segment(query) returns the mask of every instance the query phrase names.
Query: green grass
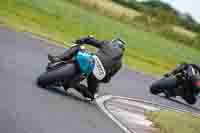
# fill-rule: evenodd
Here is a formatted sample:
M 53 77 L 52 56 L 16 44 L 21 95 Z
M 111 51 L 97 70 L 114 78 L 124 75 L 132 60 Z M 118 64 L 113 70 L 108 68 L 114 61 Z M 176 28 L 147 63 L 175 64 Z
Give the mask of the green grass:
M 151 112 L 147 113 L 148 118 L 153 121 L 154 125 L 154 126 L 157 130 L 156 129 L 155 133 L 199 133 L 200 131 L 200 125 L 199 127 L 200 121 L 200 117 L 195 117 L 190 113 L 179 113 L 171 111 L 161 111 L 157 112 Z
M 95 35 L 98 39 L 112 39 L 113 37 L 120 36 L 126 40 L 128 45 L 125 56 L 125 63 L 131 67 L 148 73 L 161 74 L 174 67 L 177 63 L 185 61 L 196 63 L 200 63 L 199 56 L 200 58 L 200 52 L 192 48 L 187 47 L 177 43 L 165 39 L 155 33 L 151 32 L 146 32 L 134 29 L 128 25 L 118 22 L 108 17 L 98 15 L 90 10 L 88 10 L 81 8 L 77 5 L 73 4 L 67 0 L 3 0 L 0 5 L 0 21 L 21 31 L 29 31 L 36 34 L 61 42 L 65 42 L 66 43 L 85 35 L 91 34 Z

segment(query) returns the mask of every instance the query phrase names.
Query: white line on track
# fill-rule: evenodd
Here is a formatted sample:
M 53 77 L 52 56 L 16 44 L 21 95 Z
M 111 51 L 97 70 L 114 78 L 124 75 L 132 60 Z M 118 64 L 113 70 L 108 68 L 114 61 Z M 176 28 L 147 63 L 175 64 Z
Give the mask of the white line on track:
M 110 95 L 105 95 L 107 96 L 102 96 L 96 99 L 96 102 L 98 106 L 107 116 L 121 128 L 124 132 L 129 133 L 133 133 L 129 130 L 131 129 L 129 129 L 124 125 L 116 118 L 108 111 L 104 105 L 104 102 L 112 98 L 112 96 Z
M 119 119 L 114 116 L 107 108 L 106 106 L 105 108 L 105 104 L 107 101 L 111 101 L 114 100 L 118 102 L 119 103 L 124 103 L 130 105 L 130 106 L 134 106 L 148 110 L 153 111 L 155 111 L 161 109 L 173 110 L 179 112 L 189 112 L 189 111 L 181 109 L 178 109 L 170 106 L 162 105 L 141 99 L 137 98 L 132 98 L 116 96 L 109 95 L 105 95 L 105 96 L 98 97 L 96 100 L 96 103 L 101 110 L 114 122 L 125 132 L 128 133 L 133 133 L 133 131 L 128 128 L 125 124 L 121 123 Z M 131 114 L 131 116 L 130 116 L 130 112 L 129 114 L 125 112 L 123 113 L 126 113 L 127 117 L 132 117 L 133 119 L 137 120 L 137 119 L 141 120 L 145 120 L 145 118 L 137 115 L 135 114 Z M 192 114 L 195 116 L 200 116 L 200 114 L 194 113 Z M 137 123 L 140 124 L 145 124 L 143 123 Z M 122 114 L 117 113 L 120 115 Z M 118 110 L 119 112 L 121 111 L 119 110 Z M 122 101 L 123 99 L 123 102 Z M 132 102 L 129 102 L 130 101 Z M 148 126 L 148 123 L 147 124 Z M 150 126 L 150 123 L 149 124 Z

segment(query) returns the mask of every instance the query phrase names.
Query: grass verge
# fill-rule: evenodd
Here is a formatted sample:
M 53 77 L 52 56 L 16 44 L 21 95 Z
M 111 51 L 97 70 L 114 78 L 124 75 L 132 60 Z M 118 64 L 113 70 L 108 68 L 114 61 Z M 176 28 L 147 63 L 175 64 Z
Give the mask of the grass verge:
M 86 10 L 91 9 L 91 10 L 96 12 L 101 15 L 111 17 L 116 20 L 120 21 L 120 22 L 129 24 L 131 26 L 140 30 L 155 32 L 156 33 L 167 39 L 175 41 L 182 43 L 187 46 L 195 48 L 199 50 L 199 48 L 196 44 L 195 40 L 198 40 L 196 36 L 199 35 L 195 32 L 192 32 L 184 28 L 173 23 L 175 21 L 170 21 L 172 20 L 176 20 L 171 17 L 169 12 L 167 12 L 163 13 L 161 8 L 159 9 L 162 13 L 158 15 L 158 10 L 153 16 L 149 14 L 139 10 L 140 11 L 130 8 L 125 8 L 128 6 L 126 6 L 119 2 L 119 3 L 114 0 L 100 0 L 102 1 L 96 0 L 69 0 L 71 1 L 77 5 L 78 4 L 82 7 L 88 9 Z
M 200 121 L 200 117 L 196 117 L 194 116 L 190 113 L 179 113 L 172 111 L 159 111 L 157 112 L 150 112 L 146 113 L 147 117 L 152 121 L 153 121 L 155 129 L 154 133 L 196 133 L 200 132 L 200 127 L 199 125 Z
M 32 33 L 44 36 L 63 43 L 69 42 L 75 39 L 86 35 L 91 34 L 95 35 L 98 39 L 110 39 L 117 36 L 121 36 L 126 40 L 128 44 L 124 60 L 126 64 L 135 69 L 149 73 L 157 74 L 161 74 L 173 68 L 177 63 L 185 61 L 196 63 L 199 63 L 200 52 L 192 48 L 184 46 L 178 43 L 163 38 L 156 34 L 152 32 L 146 32 L 135 29 L 126 24 L 123 24 L 112 19 L 111 18 L 95 14 L 89 10 L 81 8 L 77 5 L 71 3 L 70 0 L 42 0 L 8 0 L 6 1 L 2 1 L 0 5 L 0 21 L 19 30 L 32 32 Z

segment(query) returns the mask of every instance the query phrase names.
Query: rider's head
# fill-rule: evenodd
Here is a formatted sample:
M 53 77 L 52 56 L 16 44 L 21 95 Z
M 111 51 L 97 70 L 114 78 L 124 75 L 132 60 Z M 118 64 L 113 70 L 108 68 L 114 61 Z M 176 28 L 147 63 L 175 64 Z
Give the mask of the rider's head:
M 125 46 L 126 42 L 123 40 L 119 38 L 115 38 L 117 39 L 113 39 L 111 42 L 115 44 L 117 46 L 123 50 L 121 51 L 125 51 Z

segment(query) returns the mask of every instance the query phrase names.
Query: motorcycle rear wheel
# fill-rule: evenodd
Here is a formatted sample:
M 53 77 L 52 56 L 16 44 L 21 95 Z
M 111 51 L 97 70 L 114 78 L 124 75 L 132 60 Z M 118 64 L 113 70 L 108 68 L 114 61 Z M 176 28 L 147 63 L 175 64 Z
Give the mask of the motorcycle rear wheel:
M 150 87 L 150 92 L 155 95 L 156 95 L 163 92 L 166 94 L 166 90 L 167 92 L 170 91 L 168 92 L 173 91 L 175 90 L 172 90 L 177 88 L 177 86 L 178 86 L 176 77 L 172 76 L 170 77 L 166 77 L 159 80 L 153 83 Z M 171 93 L 167 93 L 166 97 L 169 98 L 172 96 L 168 95 Z
M 51 85 L 58 82 L 63 82 L 69 80 L 75 75 L 79 72 L 78 71 L 77 66 L 73 63 L 74 64 L 70 63 L 72 64 L 67 64 L 57 69 L 50 71 L 45 72 L 40 75 L 37 79 L 37 85 L 44 88 L 49 85 Z

